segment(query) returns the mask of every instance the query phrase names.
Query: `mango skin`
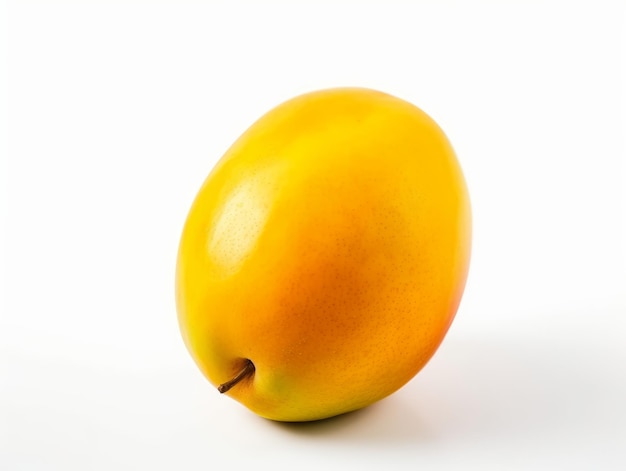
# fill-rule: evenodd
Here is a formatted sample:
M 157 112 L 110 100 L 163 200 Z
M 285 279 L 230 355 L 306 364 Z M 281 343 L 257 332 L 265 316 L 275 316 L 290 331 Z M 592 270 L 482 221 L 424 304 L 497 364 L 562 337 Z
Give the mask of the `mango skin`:
M 285 102 L 261 117 L 234 143 L 207 177 L 189 211 L 180 242 L 176 272 L 176 298 L 179 324 L 185 344 L 203 374 L 215 387 L 233 378 L 249 358 L 257 370 L 226 393 L 262 417 L 280 421 L 312 421 L 366 407 L 399 389 L 419 372 L 440 345 L 458 309 L 468 273 L 471 241 L 471 210 L 466 183 L 454 152 L 444 133 L 428 115 L 410 103 L 373 89 L 337 88 L 308 93 Z

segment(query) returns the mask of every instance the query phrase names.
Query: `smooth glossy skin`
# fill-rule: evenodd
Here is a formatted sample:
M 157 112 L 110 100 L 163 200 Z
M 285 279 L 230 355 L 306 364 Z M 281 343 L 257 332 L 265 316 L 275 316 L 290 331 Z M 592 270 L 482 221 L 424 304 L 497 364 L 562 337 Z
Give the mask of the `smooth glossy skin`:
M 432 119 L 415 106 L 384 93 L 366 89 L 330 89 L 299 96 L 270 111 L 246 131 L 225 154 L 200 189 L 186 221 L 179 248 L 176 285 L 179 320 L 185 343 L 202 372 L 216 386 L 234 377 L 248 358 L 255 364 L 255 373 L 225 393 L 263 417 L 284 421 L 305 421 L 325 418 L 366 406 L 398 390 L 426 364 L 442 341 L 456 313 L 465 284 L 470 259 L 471 223 L 469 199 L 462 172 L 447 138 Z

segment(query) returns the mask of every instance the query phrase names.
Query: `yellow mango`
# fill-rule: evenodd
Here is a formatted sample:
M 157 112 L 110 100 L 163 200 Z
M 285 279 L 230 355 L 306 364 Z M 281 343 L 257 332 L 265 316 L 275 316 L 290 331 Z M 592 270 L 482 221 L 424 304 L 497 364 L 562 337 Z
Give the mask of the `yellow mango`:
M 362 408 L 393 393 L 414 377 L 433 355 L 449 328 L 459 306 L 469 267 L 471 239 L 471 211 L 466 183 L 454 152 L 442 130 L 426 113 L 406 101 L 372 89 L 337 88 L 308 93 L 289 100 L 265 114 L 239 137 L 210 173 L 193 202 L 181 235 L 176 272 L 176 298 L 179 323 L 186 346 L 205 377 L 220 390 L 262 417 L 282 421 L 306 421 L 320 419 Z

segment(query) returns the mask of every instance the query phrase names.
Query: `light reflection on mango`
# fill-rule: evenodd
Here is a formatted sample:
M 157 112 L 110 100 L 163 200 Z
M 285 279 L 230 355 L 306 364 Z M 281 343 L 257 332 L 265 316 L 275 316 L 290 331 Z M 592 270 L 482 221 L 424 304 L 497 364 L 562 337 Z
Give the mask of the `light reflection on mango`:
M 261 184 L 265 175 L 261 174 L 255 178 L 242 181 L 229 195 L 214 223 L 208 242 L 208 252 L 216 269 L 224 275 L 234 274 L 256 245 L 257 239 L 262 231 L 270 209 L 270 198 L 266 187 Z

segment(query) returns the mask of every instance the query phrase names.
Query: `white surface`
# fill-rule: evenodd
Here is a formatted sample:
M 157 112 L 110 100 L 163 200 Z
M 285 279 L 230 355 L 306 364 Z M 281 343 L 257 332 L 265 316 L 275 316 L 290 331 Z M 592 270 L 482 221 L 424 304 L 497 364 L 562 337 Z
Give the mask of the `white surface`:
M 409 2 L 260 2 L 263 6 L 233 2 L 15 2 L 8 5 L 8 161 L 0 183 L 7 186 L 8 212 L 1 222 L 5 248 L 1 341 L 0 470 L 207 469 L 263 465 L 278 469 L 378 469 L 382 466 L 410 469 L 626 469 L 626 101 L 626 14 L 621 2 L 428 2 L 409 7 Z M 469 183 L 474 212 L 474 253 L 466 294 L 454 325 L 436 356 L 415 379 L 395 395 L 363 411 L 318 423 L 288 427 L 259 419 L 209 386 L 189 359 L 177 329 L 173 293 L 173 274 L 179 233 L 191 201 L 210 168 L 232 142 L 261 112 L 301 92 L 337 85 L 357 85 L 381 89 L 418 104 L 441 124 L 455 146 Z

